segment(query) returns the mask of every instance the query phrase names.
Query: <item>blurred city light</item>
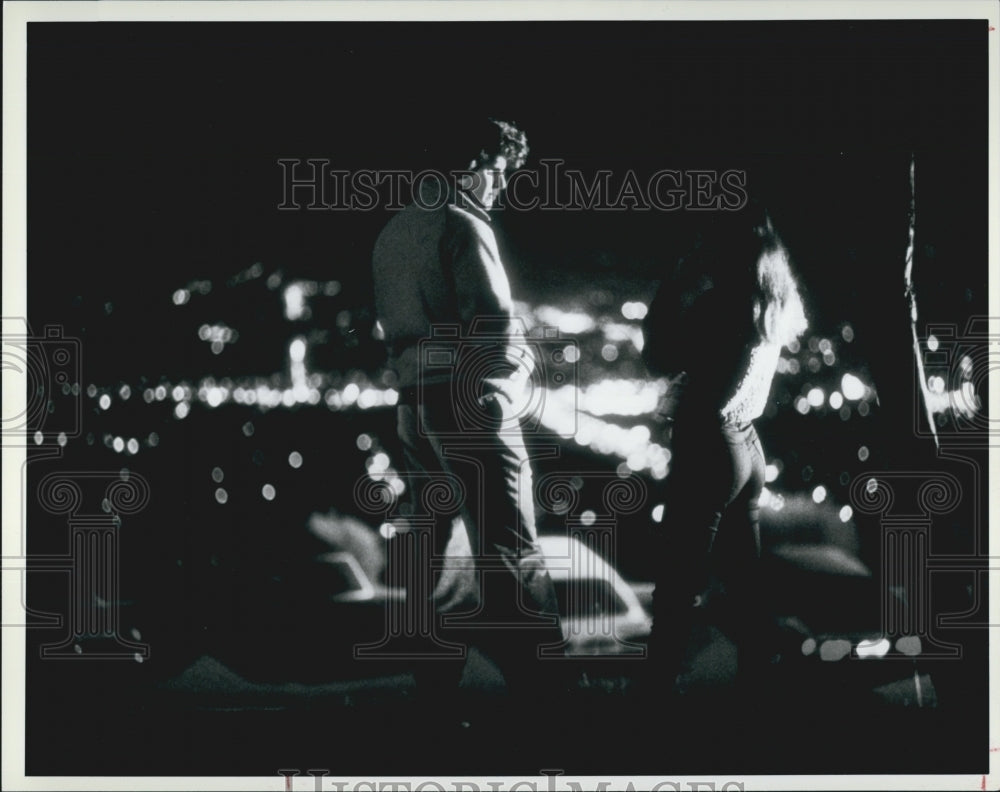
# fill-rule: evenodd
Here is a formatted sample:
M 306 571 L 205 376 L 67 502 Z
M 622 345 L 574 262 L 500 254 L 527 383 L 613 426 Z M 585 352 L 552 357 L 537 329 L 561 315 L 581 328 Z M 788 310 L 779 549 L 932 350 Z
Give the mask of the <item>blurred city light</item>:
M 644 378 L 638 356 L 644 341 L 639 323 L 648 315 L 647 302 L 615 299 L 611 293 L 597 290 L 583 308 L 517 304 L 527 327 L 555 327 L 560 333 L 578 337 L 573 343 L 559 342 L 565 361 L 579 365 L 577 381 L 542 391 L 540 420 L 543 427 L 599 456 L 622 478 L 641 473 L 662 481 L 670 472 L 669 434 L 656 417 L 670 399 L 670 380 Z M 299 328 L 300 336 L 282 338 L 288 357 L 284 371 L 279 360 L 274 374 L 181 382 L 131 385 L 118 383 L 100 388 L 93 384 L 86 390 L 103 411 L 110 409 L 113 393 L 127 401 L 134 387 L 147 404 L 173 397 L 173 416 L 183 420 L 198 404 L 214 410 L 228 404 L 259 413 L 322 403 L 332 411 L 365 411 L 397 405 L 400 393 L 385 368 L 331 370 L 328 363 L 308 372 L 313 344 L 316 362 L 322 359 L 321 346 L 329 337 Z M 795 377 L 812 370 L 812 383 L 800 390 L 801 381 L 782 381 L 767 415 L 770 419 L 780 410 L 805 416 L 814 411 L 826 420 L 849 420 L 855 410 L 864 417 L 869 412 L 875 391 L 857 375 L 840 369 L 826 374 L 824 366 L 854 366 L 839 341 L 853 342 L 853 328 L 846 324 L 789 346 L 777 365 L 780 374 Z M 288 280 L 278 271 L 268 278 L 268 288 L 279 289 L 285 320 L 302 322 L 311 318 L 311 300 L 318 294 L 333 298 L 341 291 L 340 283 Z M 940 372 L 929 371 L 928 388 L 941 399 L 931 406 L 936 412 L 951 409 L 963 414 L 980 407 L 971 378 L 972 361 L 963 360 L 965 383 L 951 393 Z M 374 435 L 359 421 L 355 444 L 367 458 L 367 474 L 387 483 L 398 497 L 407 489 Z M 842 499 L 838 486 L 815 485 L 819 481 L 835 481 L 836 471 L 810 465 L 817 459 L 803 457 L 789 470 L 790 484 L 810 493 L 816 504 Z M 211 343 L 216 355 L 237 338 L 237 332 L 219 321 L 198 324 L 198 339 Z M 335 306 L 329 314 L 345 335 L 364 329 L 365 313 L 353 303 Z M 765 488 L 760 506 L 777 512 L 785 507 L 785 496 Z M 106 442 L 118 452 L 138 453 L 140 440 L 112 437 Z M 194 282 L 174 295 L 183 295 L 182 305 L 194 295 L 209 293 L 211 282 Z M 765 472 L 766 484 L 774 484 L 783 474 L 782 458 L 769 460 Z M 303 466 L 302 453 L 292 450 L 286 459 L 293 470 Z M 665 519 L 663 503 L 653 506 L 648 516 L 656 523 Z M 255 432 L 253 421 L 242 419 L 241 434 L 250 438 Z M 273 484 L 266 484 L 260 492 L 267 501 L 277 497 Z M 850 505 L 838 508 L 841 523 L 854 517 Z M 856 455 L 861 462 L 868 461 L 868 447 L 861 444 Z M 153 432 L 144 443 L 153 448 L 160 440 Z M 590 509 L 581 516 L 585 520 L 597 520 Z M 263 274 L 262 266 L 256 265 L 256 278 Z M 612 369 L 626 376 L 609 377 Z M 794 475 L 803 464 L 801 481 Z M 840 487 L 848 486 L 841 475 Z
M 238 339 L 238 333 L 232 329 L 222 324 L 211 325 L 207 324 L 203 324 L 199 327 L 198 336 L 200 340 L 210 343 L 210 348 L 213 354 L 218 355 L 224 350 L 226 344 L 233 343 Z
M 922 650 L 922 644 L 919 636 L 904 636 L 897 639 L 895 646 L 897 651 L 907 656 L 916 656 L 920 654 Z
M 637 326 L 604 320 L 600 322 L 602 332 L 606 341 L 612 344 L 630 343 L 637 352 L 641 352 L 644 347 L 644 337 L 641 328 Z
M 285 318 L 291 321 L 302 319 L 308 319 L 309 317 L 305 303 L 305 294 L 302 286 L 298 283 L 292 283 L 286 287 L 283 293 L 284 302 Z
M 644 319 L 648 312 L 648 307 L 644 302 L 638 301 L 627 301 L 621 307 L 621 312 L 624 318 L 632 320 L 640 320 Z
M 661 395 L 666 392 L 666 381 L 651 382 L 643 380 L 605 379 L 589 385 L 584 388 L 568 391 L 555 397 L 569 407 L 574 400 L 579 409 L 594 416 L 614 415 L 627 416 L 637 416 L 655 413 Z
M 542 324 L 556 327 L 562 333 L 576 335 L 588 332 L 595 328 L 596 322 L 589 314 L 581 312 L 568 312 L 554 306 L 542 305 L 534 308 L 533 313 L 535 318 Z
M 761 491 L 758 502 L 760 507 L 776 511 L 781 511 L 785 505 L 785 501 L 784 496 L 765 487 Z
M 820 658 L 824 661 L 833 662 L 839 661 L 850 656 L 852 647 L 850 641 L 843 639 L 829 639 L 824 641 L 819 647 Z
M 890 641 L 884 637 L 877 639 L 866 639 L 859 642 L 856 648 L 856 653 L 859 658 L 877 657 L 884 657 L 889 651 L 891 647 Z
M 866 389 L 864 384 L 856 375 L 849 373 L 845 373 L 842 378 L 841 383 L 841 389 L 845 398 L 852 401 L 857 401 L 865 397 Z

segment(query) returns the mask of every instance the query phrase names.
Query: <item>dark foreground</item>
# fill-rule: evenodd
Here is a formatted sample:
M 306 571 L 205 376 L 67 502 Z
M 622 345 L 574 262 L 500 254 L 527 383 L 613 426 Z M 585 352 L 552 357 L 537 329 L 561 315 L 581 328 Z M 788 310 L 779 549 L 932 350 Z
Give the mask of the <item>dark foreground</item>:
M 773 684 L 745 700 L 732 688 L 732 646 L 717 631 L 703 628 L 686 695 L 671 703 L 657 702 L 637 689 L 629 662 L 578 662 L 578 683 L 563 702 L 513 709 L 492 666 L 473 652 L 465 677 L 466 708 L 460 718 L 418 700 L 406 669 L 383 667 L 380 675 L 335 682 L 252 681 L 216 658 L 204 654 L 166 679 L 152 682 L 138 663 L 99 661 L 49 661 L 30 668 L 26 770 L 29 775 L 222 776 L 277 777 L 280 770 L 327 771 L 330 778 L 428 775 L 537 776 L 542 770 L 560 770 L 569 775 L 694 775 L 897 773 L 985 773 L 988 753 L 985 703 L 965 692 L 966 663 L 929 660 L 844 660 L 837 663 L 791 663 L 778 667 Z M 314 659 L 322 647 L 283 647 L 287 658 Z

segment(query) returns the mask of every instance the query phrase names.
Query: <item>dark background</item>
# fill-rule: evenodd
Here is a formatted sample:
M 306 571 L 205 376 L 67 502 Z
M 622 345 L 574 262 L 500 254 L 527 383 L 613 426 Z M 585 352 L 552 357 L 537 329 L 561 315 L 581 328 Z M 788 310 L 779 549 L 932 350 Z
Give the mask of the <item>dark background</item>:
M 84 470 L 118 468 L 123 460 L 101 444 L 102 433 L 159 434 L 161 443 L 128 463 L 150 480 L 154 496 L 122 571 L 124 586 L 186 635 L 231 619 L 233 590 L 254 589 L 264 554 L 288 560 L 310 550 L 299 529 L 310 512 L 332 508 L 352 512 L 351 488 L 365 466 L 354 437 L 363 429 L 393 445 L 391 410 L 344 417 L 319 408 L 258 413 L 250 408 L 193 406 L 187 422 L 175 421 L 166 406 L 140 404 L 138 391 L 161 382 L 281 372 L 293 328 L 282 316 L 281 296 L 261 278 L 236 286 L 232 278 L 260 261 L 265 276 L 340 282 L 343 291 L 304 330 L 316 334 L 315 366 L 334 373 L 381 370 L 381 349 L 371 337 L 370 250 L 388 212 L 278 211 L 284 183 L 277 159 L 319 157 L 344 170 L 421 167 L 430 152 L 449 151 L 451 119 L 487 115 L 514 120 L 528 133 L 532 159 L 561 157 L 569 168 L 648 174 L 663 168 L 746 169 L 750 196 L 767 204 L 794 257 L 817 333 L 836 334 L 848 322 L 856 332 L 850 358 L 878 389 L 879 405 L 863 431 L 871 442 L 867 470 L 958 470 L 967 494 L 962 508 L 935 537 L 939 552 L 967 552 L 984 528 L 985 485 L 976 465 L 940 461 L 930 440 L 914 432 L 915 383 L 902 275 L 907 236 L 910 162 L 916 162 L 917 236 L 915 271 L 921 322 L 952 323 L 963 333 L 969 318 L 987 313 L 987 54 L 985 21 L 618 23 L 28 24 L 28 307 L 33 330 L 55 323 L 81 342 L 83 380 L 111 393 L 127 382 L 138 395 L 107 415 L 85 398 L 82 429 L 59 461 L 38 459 L 33 477 L 69 464 Z M 615 300 L 648 299 L 705 218 L 692 212 L 507 211 L 497 212 L 498 233 L 516 298 L 592 310 L 595 290 Z M 212 502 L 208 458 L 239 468 L 246 493 L 259 491 L 261 470 L 297 446 L 322 463 L 275 504 L 236 496 L 225 511 Z M 804 462 L 853 452 L 839 423 L 798 416 L 787 406 L 761 433 L 770 450 Z M 199 323 L 222 320 L 240 331 L 240 341 L 215 357 L 195 337 Z M 29 540 L 32 551 L 58 552 L 66 536 L 32 504 Z M 985 691 L 985 656 L 969 651 L 961 674 L 971 687 L 956 700 L 971 701 Z M 638 539 L 619 564 L 627 577 L 649 580 L 652 562 Z M 878 567 L 877 526 L 858 525 L 863 555 Z M 199 281 L 212 281 L 213 291 L 176 307 L 170 295 Z M 984 713 L 976 708 L 967 726 L 976 746 L 985 739 Z M 239 429 L 249 417 L 258 425 L 253 448 L 243 447 Z M 328 332 L 341 311 L 349 312 L 349 334 Z M 866 468 L 855 461 L 830 472 L 858 475 Z M 566 463 L 601 467 L 601 460 L 568 458 Z M 952 767 L 964 754 L 947 754 L 939 768 Z M 787 490 L 807 490 L 804 480 L 788 480 Z M 52 755 L 35 757 L 43 771 Z
M 515 119 L 529 132 L 533 159 L 561 157 L 568 167 L 647 171 L 687 167 L 751 169 L 750 192 L 765 199 L 783 220 L 816 298 L 835 307 L 897 275 L 889 262 L 867 269 L 869 283 L 849 282 L 843 249 L 862 257 L 876 236 L 898 234 L 900 163 L 918 154 L 921 215 L 932 229 L 920 236 L 982 287 L 986 176 L 986 74 L 985 22 L 637 23 L 228 25 L 136 24 L 31 25 L 29 29 L 29 160 L 32 272 L 60 272 L 31 293 L 33 314 L 64 321 L 67 297 L 137 304 L 191 279 L 238 271 L 254 260 L 318 277 L 365 278 L 371 240 L 386 218 L 378 213 L 277 212 L 283 191 L 278 158 L 326 157 L 343 170 L 411 167 L 453 116 L 487 114 Z M 586 271 L 601 263 L 618 274 L 651 277 L 675 254 L 670 242 L 692 221 L 688 213 L 547 213 L 509 218 L 520 255 L 509 264 L 514 271 Z M 925 287 L 922 299 L 940 299 L 950 310 L 969 310 L 966 295 Z M 986 300 L 980 286 L 971 299 Z

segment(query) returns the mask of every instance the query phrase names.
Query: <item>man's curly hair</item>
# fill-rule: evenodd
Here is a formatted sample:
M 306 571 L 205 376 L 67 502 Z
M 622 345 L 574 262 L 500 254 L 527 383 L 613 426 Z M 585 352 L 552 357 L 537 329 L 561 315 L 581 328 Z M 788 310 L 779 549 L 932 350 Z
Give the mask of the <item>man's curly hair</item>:
M 525 133 L 510 122 L 489 118 L 482 122 L 477 134 L 478 149 L 473 158 L 476 168 L 491 164 L 496 157 L 501 155 L 506 158 L 508 172 L 516 170 L 525 164 L 529 150 Z

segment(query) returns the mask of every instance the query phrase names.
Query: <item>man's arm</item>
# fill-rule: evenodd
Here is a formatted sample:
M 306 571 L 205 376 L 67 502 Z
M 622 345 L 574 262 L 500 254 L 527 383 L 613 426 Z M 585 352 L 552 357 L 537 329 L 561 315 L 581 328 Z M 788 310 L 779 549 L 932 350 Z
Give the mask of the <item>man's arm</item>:
M 512 313 L 512 303 L 508 279 L 501 263 L 494 235 L 487 225 L 465 216 L 460 210 L 453 210 L 449 218 L 449 233 L 446 254 L 450 259 L 459 317 L 466 331 L 476 318 L 510 317 Z M 499 330 L 494 320 L 491 324 L 494 331 Z
M 523 324 L 513 318 L 513 307 L 508 279 L 502 265 L 493 232 L 486 224 L 456 213 L 449 218 L 452 232 L 449 236 L 449 256 L 454 280 L 457 305 L 464 336 L 472 338 L 478 336 L 499 341 L 506 362 L 500 365 L 489 379 L 492 385 L 505 393 L 510 401 L 516 401 L 518 389 L 523 387 L 536 365 L 530 344 L 525 342 Z

